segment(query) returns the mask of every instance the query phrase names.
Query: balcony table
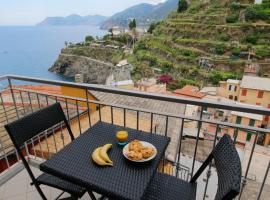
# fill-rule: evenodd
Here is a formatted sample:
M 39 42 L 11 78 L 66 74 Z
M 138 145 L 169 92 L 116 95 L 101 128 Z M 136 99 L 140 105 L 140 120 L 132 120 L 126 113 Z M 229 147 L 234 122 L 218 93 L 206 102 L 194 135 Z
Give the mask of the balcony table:
M 147 187 L 157 170 L 158 165 L 163 156 L 170 141 L 170 138 L 163 136 L 148 133 L 132 129 L 114 125 L 102 122 L 98 122 L 79 137 L 45 162 L 40 165 L 40 170 L 63 179 L 74 183 L 85 188 L 115 199 L 138 200 L 142 198 L 145 192 Z M 134 163 L 125 159 L 122 153 L 122 148 L 118 146 L 115 135 L 118 130 L 126 130 L 129 134 L 129 141 L 135 139 L 152 143 L 157 149 L 157 155 L 153 160 L 146 163 Z M 107 143 L 112 143 L 113 146 L 109 153 L 109 157 L 113 160 L 114 164 L 113 168 L 109 166 L 105 167 L 99 166 L 94 163 L 91 158 L 91 154 L 96 147 L 103 145 Z

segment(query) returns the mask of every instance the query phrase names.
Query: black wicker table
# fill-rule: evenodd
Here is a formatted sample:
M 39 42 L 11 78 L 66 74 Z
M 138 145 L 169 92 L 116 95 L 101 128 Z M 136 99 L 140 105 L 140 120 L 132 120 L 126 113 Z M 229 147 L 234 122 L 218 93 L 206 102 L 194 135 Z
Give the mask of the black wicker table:
M 138 200 L 142 198 L 148 185 L 153 177 L 157 169 L 159 161 L 161 160 L 170 141 L 170 138 L 164 136 L 156 135 L 132 129 L 122 127 L 102 122 L 98 122 L 78 138 L 68 145 L 47 161 L 40 165 L 40 169 L 45 172 L 76 184 L 85 188 L 107 196 L 114 199 Z M 119 147 L 116 142 L 115 133 L 120 130 L 127 130 L 129 133 L 129 140 L 136 139 L 152 143 L 158 149 L 157 156 L 153 160 L 146 163 L 134 163 L 125 159 L 122 153 L 122 148 Z M 103 145 L 107 143 L 112 143 L 113 146 L 109 153 L 110 158 L 114 161 L 114 167 L 101 167 L 96 165 L 91 158 L 91 154 L 96 147 Z

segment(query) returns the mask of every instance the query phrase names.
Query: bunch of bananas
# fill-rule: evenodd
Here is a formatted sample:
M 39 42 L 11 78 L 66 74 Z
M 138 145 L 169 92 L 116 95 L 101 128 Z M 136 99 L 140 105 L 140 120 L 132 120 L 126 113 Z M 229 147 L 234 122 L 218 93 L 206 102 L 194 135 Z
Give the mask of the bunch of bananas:
M 113 166 L 113 162 L 112 161 L 109 157 L 107 153 L 107 152 L 110 148 L 111 150 L 112 144 L 105 144 L 104 146 L 96 148 L 93 152 L 92 154 L 92 158 L 95 163 L 101 166 Z

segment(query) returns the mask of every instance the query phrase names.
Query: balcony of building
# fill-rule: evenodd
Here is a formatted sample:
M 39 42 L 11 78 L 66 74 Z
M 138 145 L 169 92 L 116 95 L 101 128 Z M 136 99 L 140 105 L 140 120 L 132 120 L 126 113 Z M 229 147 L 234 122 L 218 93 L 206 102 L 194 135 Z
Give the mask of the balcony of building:
M 61 104 L 75 137 L 79 137 L 84 132 L 100 121 L 144 131 L 149 133 L 169 136 L 171 141 L 166 151 L 164 159 L 159 165 L 159 171 L 188 181 L 194 174 L 212 150 L 222 135 L 226 133 L 230 134 L 235 144 L 242 163 L 242 186 L 239 199 L 266 199 L 270 194 L 270 177 L 268 176 L 270 155 L 270 150 L 265 143 L 269 138 L 270 129 L 233 123 L 229 120 L 221 120 L 222 116 L 209 115 L 209 110 L 224 110 L 264 116 L 270 116 L 270 109 L 219 102 L 185 98 L 174 96 L 160 95 L 137 91 L 132 91 L 97 85 L 73 83 L 7 75 L 0 78 L 2 87 L 0 93 L 0 178 L 0 199 L 40 199 L 34 187 L 29 185 L 30 180 L 10 139 L 3 126 L 35 111 L 57 102 Z M 38 137 L 32 138 L 25 144 L 23 151 L 32 168 L 36 174 L 40 173 L 38 166 L 43 161 L 48 159 L 71 142 L 65 127 L 61 124 L 45 132 L 40 133 Z M 206 170 L 198 181 L 197 199 L 214 199 L 217 188 L 217 176 L 215 167 L 211 166 Z M 62 191 L 44 187 L 45 192 L 49 198 L 54 199 Z M 195 114 L 186 110 L 196 106 Z M 252 134 L 251 140 L 247 140 L 247 133 Z M 81 199 L 90 199 L 87 194 Z

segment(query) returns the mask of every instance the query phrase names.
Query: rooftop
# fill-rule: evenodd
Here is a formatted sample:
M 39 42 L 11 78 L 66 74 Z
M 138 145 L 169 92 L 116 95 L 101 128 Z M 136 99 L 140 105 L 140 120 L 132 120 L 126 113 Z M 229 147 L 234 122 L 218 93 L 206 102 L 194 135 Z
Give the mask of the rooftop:
M 188 85 L 184 86 L 182 89 L 178 89 L 173 92 L 173 95 L 180 96 L 178 95 L 182 96 L 186 96 L 194 98 L 196 98 L 200 99 L 204 97 L 206 95 L 203 93 L 199 92 L 199 88 L 194 86 Z
M 243 76 L 242 82 L 241 85 L 242 88 L 251 89 L 267 91 L 270 91 L 270 80 L 269 78 L 265 78 L 253 76 Z

